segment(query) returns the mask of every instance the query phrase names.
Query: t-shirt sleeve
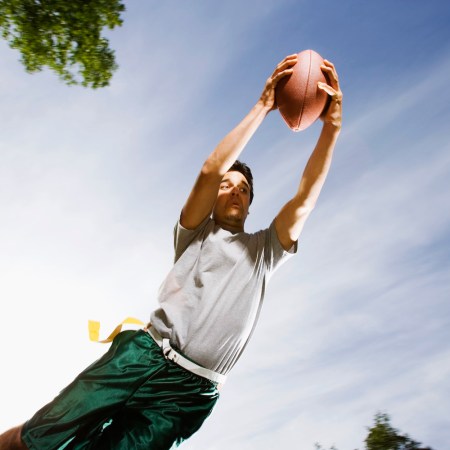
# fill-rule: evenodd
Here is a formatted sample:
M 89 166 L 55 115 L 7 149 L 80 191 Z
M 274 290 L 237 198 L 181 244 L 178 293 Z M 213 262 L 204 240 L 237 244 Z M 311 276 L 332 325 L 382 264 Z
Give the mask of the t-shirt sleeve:
M 202 236 L 204 231 L 207 226 L 212 220 L 210 217 L 207 217 L 198 227 L 192 230 L 187 229 L 182 226 L 179 219 L 177 222 L 174 229 L 174 247 L 175 253 L 174 262 L 176 262 L 192 242 Z
M 276 230 L 275 225 L 275 221 L 273 221 L 270 226 L 266 231 L 265 254 L 265 259 L 269 272 L 275 271 L 283 263 L 291 257 L 297 252 L 298 243 L 296 241 L 288 251 L 283 248 L 279 240 Z

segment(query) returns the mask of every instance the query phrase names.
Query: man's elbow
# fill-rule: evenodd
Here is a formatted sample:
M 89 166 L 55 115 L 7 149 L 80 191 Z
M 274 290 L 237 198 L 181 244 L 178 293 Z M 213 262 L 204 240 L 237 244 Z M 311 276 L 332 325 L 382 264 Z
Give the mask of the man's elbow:
M 209 157 L 208 160 L 205 161 L 202 166 L 200 173 L 203 176 L 209 176 L 212 174 L 217 172 L 217 167 L 213 162 L 212 160 L 211 162 Z
M 223 177 L 227 170 L 223 163 L 212 156 L 210 156 L 203 164 L 200 173 L 202 177 L 208 178 Z
M 309 199 L 303 200 L 305 199 L 294 199 L 295 207 L 295 213 L 297 220 L 310 215 L 310 214 L 316 206 L 316 202 Z

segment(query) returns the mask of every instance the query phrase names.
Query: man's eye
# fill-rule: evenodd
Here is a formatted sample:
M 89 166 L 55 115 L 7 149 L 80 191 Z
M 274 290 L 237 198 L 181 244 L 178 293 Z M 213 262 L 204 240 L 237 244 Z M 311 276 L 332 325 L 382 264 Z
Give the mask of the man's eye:
M 248 189 L 246 188 L 242 188 L 239 190 L 243 193 L 247 193 L 248 191 Z
M 228 188 L 228 185 L 224 184 L 220 186 L 220 189 L 224 190 Z

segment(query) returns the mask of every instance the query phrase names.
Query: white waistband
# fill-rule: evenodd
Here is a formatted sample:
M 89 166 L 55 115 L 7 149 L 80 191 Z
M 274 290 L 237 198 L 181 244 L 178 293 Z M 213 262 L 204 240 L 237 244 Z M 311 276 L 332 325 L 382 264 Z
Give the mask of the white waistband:
M 162 350 L 163 354 L 165 358 L 172 361 L 187 370 L 201 377 L 209 379 L 209 380 L 220 384 L 224 384 L 226 380 L 226 375 L 221 374 L 200 366 L 186 358 L 171 347 L 170 344 L 169 339 L 162 338 L 152 325 L 145 329 Z

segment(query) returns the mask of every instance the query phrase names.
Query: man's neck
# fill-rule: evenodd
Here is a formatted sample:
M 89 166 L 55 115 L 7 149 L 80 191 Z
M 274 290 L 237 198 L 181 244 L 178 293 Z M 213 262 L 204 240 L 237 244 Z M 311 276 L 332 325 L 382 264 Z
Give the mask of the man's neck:
M 224 222 L 220 222 L 216 221 L 217 226 L 218 225 L 225 230 L 226 230 L 234 234 L 239 233 L 244 231 L 244 227 L 242 223 L 234 223 L 230 221 Z

